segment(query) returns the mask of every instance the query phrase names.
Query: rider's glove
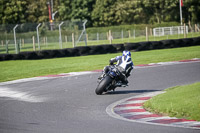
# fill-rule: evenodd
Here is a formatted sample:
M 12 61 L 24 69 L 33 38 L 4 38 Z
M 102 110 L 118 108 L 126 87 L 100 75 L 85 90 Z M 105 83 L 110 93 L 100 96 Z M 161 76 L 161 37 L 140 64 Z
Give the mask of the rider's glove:
M 113 61 L 112 60 L 108 61 L 110 62 L 109 65 L 113 65 Z

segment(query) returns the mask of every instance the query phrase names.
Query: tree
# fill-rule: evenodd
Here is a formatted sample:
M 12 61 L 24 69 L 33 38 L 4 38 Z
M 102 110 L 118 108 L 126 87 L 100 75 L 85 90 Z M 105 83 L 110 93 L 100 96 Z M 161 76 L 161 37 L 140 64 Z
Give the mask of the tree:
M 116 21 L 118 25 L 119 24 L 125 24 L 129 23 L 127 24 L 138 23 L 145 23 L 146 21 L 146 17 L 144 13 L 145 13 L 142 7 L 142 2 L 137 0 L 118 0 L 118 2 L 113 5 L 113 7 L 115 15 L 114 14 L 115 18 L 114 21 Z
M 71 15 L 72 9 L 71 11 L 72 7 L 71 4 L 72 0 L 60 0 L 60 5 L 58 6 L 59 16 L 59 20 L 67 20 L 71 19 Z
M 200 1 L 198 0 L 184 0 L 183 13 L 183 17 L 185 20 L 185 22 L 191 21 L 192 23 L 196 23 L 200 22 L 200 16 L 199 18 L 200 14 Z
M 179 0 L 53 0 L 54 4 L 53 8 L 53 12 L 58 11 L 55 17 L 55 21 L 75 20 L 73 19 L 83 20 L 87 19 L 88 21 L 87 26 L 107 26 L 124 24 L 143 23 L 157 23 L 168 22 L 173 21 L 180 22 Z M 47 1 L 48 2 L 52 1 L 50 0 L 1 0 L 0 3 L 0 24 L 4 24 L 30 23 L 34 23 L 49 22 L 49 17 Z M 193 23 L 200 23 L 200 0 L 183 0 L 184 7 L 182 7 L 183 17 L 184 22 L 187 23 L 189 20 Z
M 47 0 L 39 0 L 31 1 L 33 0 L 28 0 L 28 10 L 25 12 L 28 14 L 27 21 L 29 22 L 38 23 L 43 22 L 47 22 L 48 20 L 48 13 Z
M 115 24 L 114 16 L 114 12 L 112 8 L 110 7 L 115 4 L 116 1 L 114 0 L 96 0 L 96 3 L 94 7 L 95 7 L 93 11 L 92 10 L 92 15 L 93 25 L 96 26 L 109 26 Z
M 1 9 L 0 17 L 1 15 L 1 20 L 0 22 L 3 24 L 10 24 L 23 23 L 27 22 L 26 20 L 27 14 L 25 13 L 27 9 L 27 0 L 20 0 L 22 1 L 16 0 L 7 0 L 5 1 L 1 1 L 1 6 L 0 11 Z
M 93 5 L 95 4 L 95 0 L 75 0 L 77 1 L 71 0 L 61 0 L 61 2 L 59 8 L 59 13 L 60 19 L 75 20 L 77 19 L 82 20 L 88 20 L 89 25 L 91 25 L 92 21 L 91 20 L 91 13 L 93 9 Z

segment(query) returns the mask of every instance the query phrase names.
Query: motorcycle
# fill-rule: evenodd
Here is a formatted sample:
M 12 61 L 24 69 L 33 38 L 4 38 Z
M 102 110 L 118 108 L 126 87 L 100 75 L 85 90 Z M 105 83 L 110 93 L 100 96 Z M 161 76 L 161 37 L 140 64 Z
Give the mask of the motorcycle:
M 95 91 L 95 92 L 97 95 L 101 95 L 104 92 L 111 91 L 111 90 L 115 91 L 115 88 L 118 87 L 125 87 L 128 85 L 123 85 L 121 80 L 120 80 L 122 76 L 126 76 L 124 74 L 120 72 L 120 68 L 115 65 L 111 65 L 110 67 L 109 65 L 109 71 L 105 74 L 99 79 L 97 87 Z

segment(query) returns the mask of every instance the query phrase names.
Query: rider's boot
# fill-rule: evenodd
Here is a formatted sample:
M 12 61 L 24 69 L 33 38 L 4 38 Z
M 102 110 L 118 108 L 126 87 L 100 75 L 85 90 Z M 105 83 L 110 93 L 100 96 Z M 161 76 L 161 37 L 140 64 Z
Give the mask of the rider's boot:
M 126 80 L 122 82 L 122 87 L 124 87 L 128 86 L 128 82 L 129 84 L 128 80 Z

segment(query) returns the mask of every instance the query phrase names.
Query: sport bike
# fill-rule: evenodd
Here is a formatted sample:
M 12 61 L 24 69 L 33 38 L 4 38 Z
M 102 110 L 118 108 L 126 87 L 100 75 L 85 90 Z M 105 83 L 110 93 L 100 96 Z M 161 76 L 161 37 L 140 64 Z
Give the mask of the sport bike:
M 95 92 L 97 95 L 101 95 L 104 92 L 111 91 L 111 90 L 115 91 L 115 88 L 118 87 L 123 87 L 128 86 L 123 84 L 122 85 L 122 81 L 120 79 L 125 76 L 122 72 L 121 74 L 122 69 L 121 71 L 119 70 L 123 68 L 118 67 L 115 65 L 110 65 L 109 67 L 109 71 L 101 77 L 98 81 L 98 85 L 95 91 Z

